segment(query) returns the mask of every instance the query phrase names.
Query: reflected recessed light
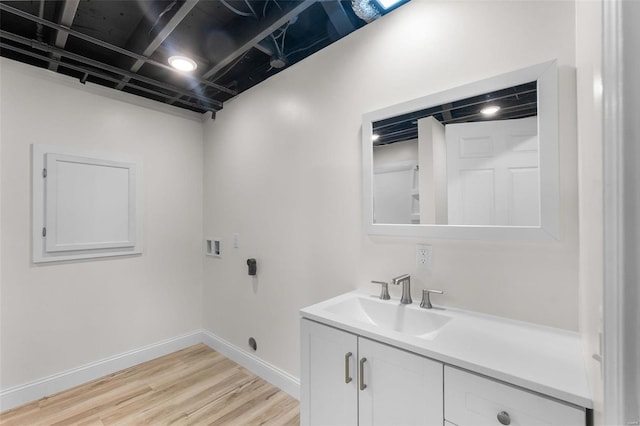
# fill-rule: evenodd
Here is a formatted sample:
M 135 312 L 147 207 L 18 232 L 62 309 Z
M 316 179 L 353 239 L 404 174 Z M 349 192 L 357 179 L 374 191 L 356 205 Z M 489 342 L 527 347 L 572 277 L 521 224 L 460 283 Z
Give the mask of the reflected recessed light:
M 169 64 L 177 70 L 185 72 L 189 72 L 195 70 L 197 66 L 196 62 L 191 59 L 187 57 L 181 56 L 171 56 L 168 60 Z
M 371 139 L 375 142 L 376 141 L 379 139 L 380 135 L 376 134 L 373 134 Z
M 500 107 L 499 106 L 492 105 L 482 108 L 480 112 L 484 115 L 486 115 L 488 116 L 496 114 L 500 109 Z

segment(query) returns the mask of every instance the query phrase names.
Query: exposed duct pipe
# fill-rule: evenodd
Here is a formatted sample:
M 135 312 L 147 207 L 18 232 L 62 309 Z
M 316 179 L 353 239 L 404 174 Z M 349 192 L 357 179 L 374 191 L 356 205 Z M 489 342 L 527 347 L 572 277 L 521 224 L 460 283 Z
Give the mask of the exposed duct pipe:
M 373 5 L 371 0 L 352 0 L 352 8 L 355 14 L 361 19 L 368 23 L 369 23 L 381 17 L 380 11 Z

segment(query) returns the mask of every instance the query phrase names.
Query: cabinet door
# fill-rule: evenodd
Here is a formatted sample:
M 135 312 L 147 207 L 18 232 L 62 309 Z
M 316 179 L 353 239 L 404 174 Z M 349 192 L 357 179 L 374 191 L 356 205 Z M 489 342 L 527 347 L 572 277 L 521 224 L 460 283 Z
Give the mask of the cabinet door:
M 357 381 L 357 336 L 304 319 L 301 319 L 301 425 L 336 425 L 345 426 L 358 424 Z
M 359 391 L 359 413 L 360 425 L 443 425 L 443 364 L 402 350 L 363 338 L 359 338 L 359 362 L 362 366 L 361 373 L 365 389 Z

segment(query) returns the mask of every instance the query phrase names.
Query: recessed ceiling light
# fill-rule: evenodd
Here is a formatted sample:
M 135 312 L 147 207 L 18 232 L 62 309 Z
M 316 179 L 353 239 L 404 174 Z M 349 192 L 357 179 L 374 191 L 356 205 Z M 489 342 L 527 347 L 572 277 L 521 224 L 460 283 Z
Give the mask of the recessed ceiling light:
M 378 4 L 380 4 L 380 6 L 386 10 L 394 6 L 402 1 L 403 0 L 377 0 Z
M 496 114 L 500 109 L 500 107 L 495 105 L 491 105 L 483 108 L 482 108 L 480 112 L 484 115 L 490 116 Z
M 196 62 L 191 59 L 187 57 L 181 56 L 171 56 L 168 60 L 169 64 L 177 70 L 185 72 L 189 72 L 195 70 L 197 66 Z

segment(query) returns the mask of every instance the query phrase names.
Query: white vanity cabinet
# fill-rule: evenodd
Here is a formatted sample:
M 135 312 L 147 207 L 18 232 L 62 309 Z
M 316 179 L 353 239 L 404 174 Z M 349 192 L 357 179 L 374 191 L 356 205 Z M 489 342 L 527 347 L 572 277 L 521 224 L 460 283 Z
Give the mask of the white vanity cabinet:
M 301 356 L 301 425 L 390 425 L 394 424 L 411 425 L 443 425 L 443 364 L 439 362 L 359 336 L 311 321 L 301 319 Z
M 593 404 L 586 375 L 581 338 L 578 333 L 454 309 L 424 309 L 415 304 L 403 304 L 396 300 L 384 300 L 361 291 L 353 291 L 301 309 L 301 424 L 306 425 L 433 425 L 443 426 L 526 425 L 587 426 Z
M 445 370 L 445 417 L 447 421 L 458 426 L 529 425 L 584 426 L 586 422 L 585 410 L 556 400 L 453 367 L 446 365 Z

